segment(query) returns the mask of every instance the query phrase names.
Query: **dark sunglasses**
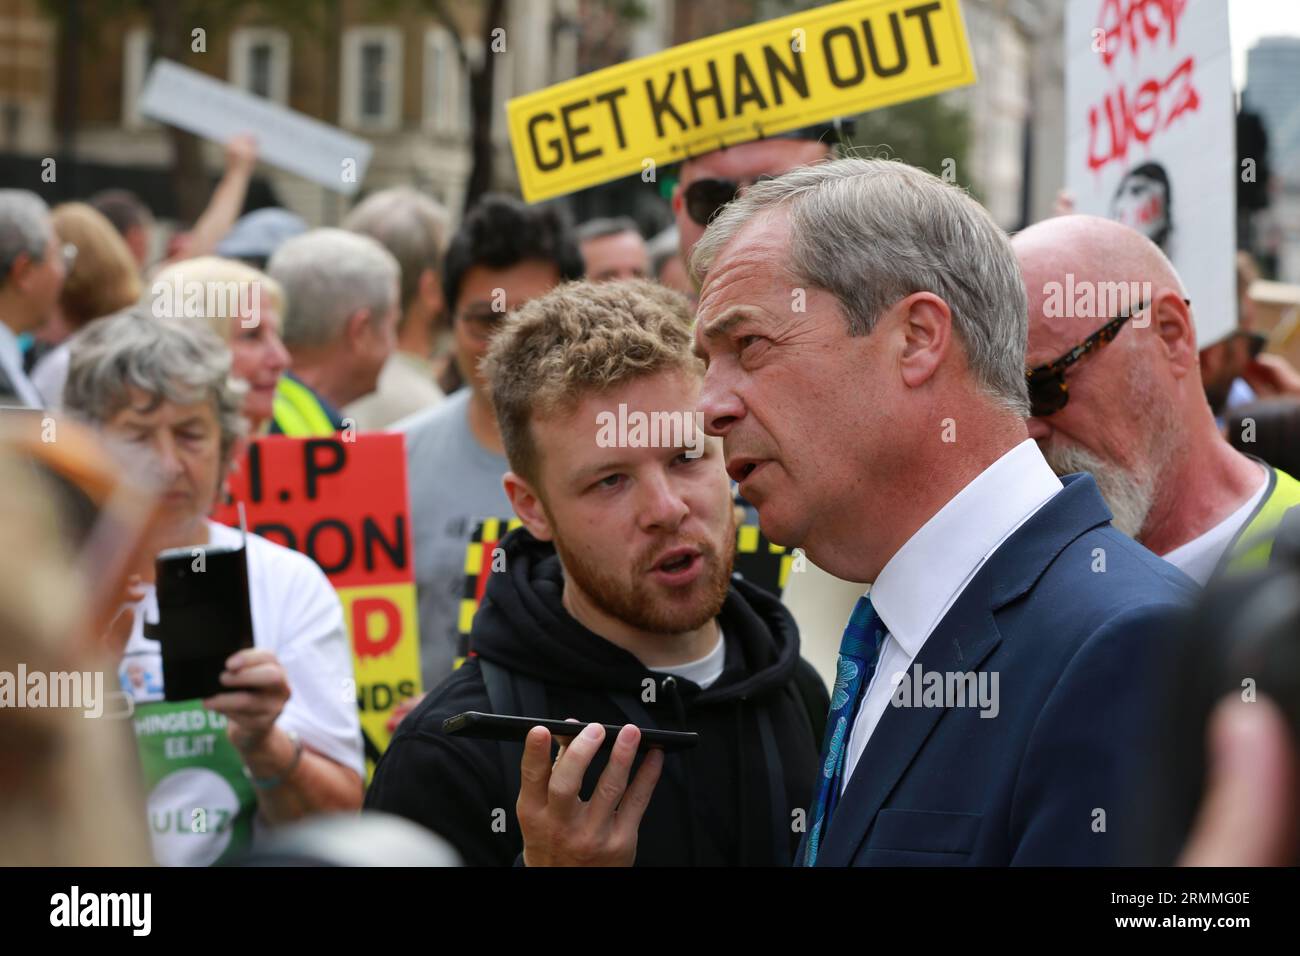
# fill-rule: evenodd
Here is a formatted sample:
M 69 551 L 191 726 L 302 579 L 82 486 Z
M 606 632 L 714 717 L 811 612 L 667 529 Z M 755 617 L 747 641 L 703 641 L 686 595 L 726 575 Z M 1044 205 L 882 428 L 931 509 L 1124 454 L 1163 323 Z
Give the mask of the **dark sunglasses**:
M 741 190 L 752 183 L 775 178 L 774 176 L 763 174 L 748 182 L 729 179 L 712 178 L 696 180 L 684 190 L 683 197 L 685 208 L 691 219 L 699 225 L 706 227 L 721 208 L 736 198 Z
M 1091 352 L 1099 349 L 1113 340 L 1128 320 L 1146 310 L 1150 304 L 1145 302 L 1135 310 L 1115 317 L 1068 352 L 1052 362 L 1029 369 L 1026 373 L 1032 416 L 1041 418 L 1056 413 L 1065 407 L 1069 398 L 1068 384 L 1065 379 L 1065 371 Z M 1185 304 L 1190 305 L 1190 300 L 1184 299 Z

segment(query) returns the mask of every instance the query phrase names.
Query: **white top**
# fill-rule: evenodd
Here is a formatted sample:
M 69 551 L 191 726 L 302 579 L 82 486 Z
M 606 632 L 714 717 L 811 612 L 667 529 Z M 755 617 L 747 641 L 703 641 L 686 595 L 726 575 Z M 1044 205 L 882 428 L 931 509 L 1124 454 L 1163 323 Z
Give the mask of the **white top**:
M 1016 530 L 1063 488 L 1032 439 L 1026 439 L 984 470 L 925 523 L 889 560 L 869 590 L 873 606 L 888 632 L 882 644 L 878 663 L 854 722 L 847 747 L 842 787 L 846 784 L 893 695 L 896 674 L 906 674 L 923 645 L 981 567 Z
M 694 661 L 666 667 L 651 667 L 647 669 L 660 673 L 669 674 L 691 681 L 703 689 L 708 688 L 721 676 L 725 661 L 725 641 L 719 626 L 719 638 L 713 649 L 705 656 Z
M 70 342 L 65 341 L 40 359 L 32 370 L 30 380 L 42 398 L 46 409 L 59 410 L 62 406 L 62 397 L 70 366 Z
M 40 395 L 23 370 L 22 354 L 17 338 L 13 332 L 4 322 L 0 320 L 0 366 L 12 385 L 17 396 L 28 406 L 34 408 L 43 408 L 43 403 Z
M 1263 474 L 1260 486 L 1246 501 L 1243 505 L 1218 524 L 1196 538 L 1163 555 L 1163 559 L 1177 567 L 1200 585 L 1205 585 L 1239 531 L 1243 528 L 1260 502 L 1268 486 L 1268 474 Z
M 355 697 L 352 656 L 339 598 L 320 568 L 308 557 L 255 534 L 247 535 L 250 600 L 255 646 L 272 650 L 286 672 L 291 694 L 276 724 L 281 730 L 297 732 L 305 746 L 357 772 L 364 780 L 365 770 L 358 712 Z M 122 689 L 140 703 L 163 700 L 163 681 L 160 643 L 143 636 L 143 619 L 158 623 L 156 589 L 149 584 L 135 615 L 135 624 L 118 671 Z M 155 857 L 165 865 L 206 865 L 217 859 L 229 837 L 214 832 L 210 841 L 153 832 Z M 190 772 L 190 780 L 199 779 L 201 791 L 188 799 L 186 806 L 212 806 L 220 804 L 221 779 L 215 775 L 199 777 Z M 176 788 L 164 777 L 148 795 L 151 820 L 165 813 Z M 239 530 L 209 521 L 210 547 L 240 547 Z

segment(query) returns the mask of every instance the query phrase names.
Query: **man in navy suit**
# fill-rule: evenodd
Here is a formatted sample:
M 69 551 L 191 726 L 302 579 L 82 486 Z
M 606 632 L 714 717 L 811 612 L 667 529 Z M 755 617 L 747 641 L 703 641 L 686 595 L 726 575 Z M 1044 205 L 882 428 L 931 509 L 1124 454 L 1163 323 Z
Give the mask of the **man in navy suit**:
M 695 346 L 709 364 L 700 403 L 708 432 L 723 437 L 728 471 L 759 510 L 763 531 L 839 578 L 871 585 L 845 631 L 819 778 L 812 787 L 802 859 L 806 865 L 1124 863 L 1134 827 L 1127 809 L 1169 623 L 1196 590 L 1188 578 L 1110 526 L 1110 514 L 1089 475 L 1055 476 L 1026 431 L 1027 293 L 1007 239 L 976 201 L 924 171 L 895 162 L 849 158 L 797 170 L 755 185 L 719 213 L 697 245 L 690 265 L 701 286 Z

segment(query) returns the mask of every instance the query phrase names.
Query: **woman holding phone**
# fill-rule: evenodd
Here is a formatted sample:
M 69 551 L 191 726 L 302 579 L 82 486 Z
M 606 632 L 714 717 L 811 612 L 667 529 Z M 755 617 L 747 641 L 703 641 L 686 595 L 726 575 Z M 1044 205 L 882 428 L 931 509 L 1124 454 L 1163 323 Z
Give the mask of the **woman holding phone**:
M 137 703 L 134 720 L 149 797 L 150 830 L 156 859 L 162 864 L 201 865 L 228 860 L 255 839 L 260 828 L 317 813 L 360 808 L 364 768 L 357 710 L 351 695 L 352 665 L 340 603 L 324 574 L 309 558 L 251 533 L 246 540 L 250 606 L 255 647 L 230 655 L 218 680 L 227 690 L 202 700 L 166 701 L 160 642 L 146 636 L 145 623 L 158 623 L 152 564 L 141 569 L 119 670 L 122 687 Z M 246 387 L 231 376 L 231 353 L 203 323 L 133 311 L 94 322 L 72 340 L 64 409 L 151 458 L 156 465 L 164 516 L 147 553 L 191 548 L 195 572 L 203 570 L 205 549 L 244 547 L 241 533 L 207 519 L 247 427 L 242 409 Z

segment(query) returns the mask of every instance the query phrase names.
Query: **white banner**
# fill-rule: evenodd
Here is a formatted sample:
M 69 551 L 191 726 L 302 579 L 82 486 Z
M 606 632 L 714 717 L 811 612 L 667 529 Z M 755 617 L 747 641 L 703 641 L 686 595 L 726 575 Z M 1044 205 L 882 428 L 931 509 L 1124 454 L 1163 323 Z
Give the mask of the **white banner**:
M 1200 348 L 1226 337 L 1236 326 L 1235 264 L 1235 123 L 1226 3 L 1221 0 L 1070 0 L 1066 16 L 1067 104 L 1066 186 L 1075 197 L 1076 211 L 1122 220 L 1158 243 L 1173 262 L 1188 289 Z
M 169 60 L 158 60 L 152 67 L 137 108 L 142 115 L 186 130 L 207 139 L 222 143 L 245 131 L 257 137 L 259 159 L 349 196 L 355 193 L 364 177 L 373 149 L 370 143 L 339 129 Z

